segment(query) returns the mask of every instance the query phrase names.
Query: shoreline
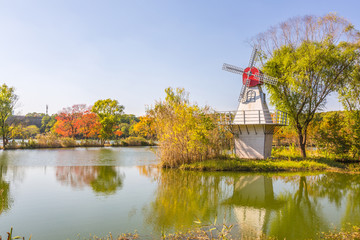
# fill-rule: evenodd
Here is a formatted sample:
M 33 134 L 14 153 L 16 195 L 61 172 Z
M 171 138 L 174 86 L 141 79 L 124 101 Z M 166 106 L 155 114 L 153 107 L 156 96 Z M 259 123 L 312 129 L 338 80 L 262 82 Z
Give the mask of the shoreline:
M 44 147 L 27 147 L 21 148 L 23 147 L 13 148 L 9 148 L 3 149 L 1 146 L 0 150 L 4 151 L 23 150 L 30 150 L 49 149 L 65 149 L 84 148 L 113 148 L 132 147 L 155 147 L 158 145 L 113 145 L 89 145 L 85 146 L 81 145 L 82 146 L 63 146 L 65 147 L 60 146 L 50 147 L 52 146 Z
M 333 159 L 321 157 L 310 157 L 305 159 L 297 158 L 289 159 L 281 157 L 275 157 L 268 159 L 238 159 L 240 158 L 226 156 L 219 158 L 206 160 L 199 162 L 184 164 L 177 166 L 167 166 L 160 163 L 155 167 L 167 169 L 176 169 L 184 171 L 213 172 L 232 172 L 255 173 L 285 173 L 308 172 L 310 173 L 333 172 L 349 174 L 360 174 L 360 161 L 356 160 L 348 161 L 337 161 Z M 6 149 L 0 148 L 4 151 L 13 150 L 29 150 L 52 149 L 64 149 L 87 148 L 111 148 L 134 147 L 155 147 L 159 145 L 147 143 L 149 144 L 81 144 L 69 146 L 40 146 L 19 146 L 7 148 Z
M 266 173 L 285 172 L 335 172 L 351 174 L 360 174 L 360 162 L 354 163 L 343 163 L 328 159 L 320 158 L 311 158 L 299 160 L 270 159 L 260 160 L 253 160 L 233 158 L 227 158 L 223 159 L 213 159 L 187 164 L 183 164 L 176 168 L 181 170 L 207 172 L 218 172 L 222 171 L 226 172 L 230 171 L 235 172 Z M 166 168 L 166 165 L 161 167 Z

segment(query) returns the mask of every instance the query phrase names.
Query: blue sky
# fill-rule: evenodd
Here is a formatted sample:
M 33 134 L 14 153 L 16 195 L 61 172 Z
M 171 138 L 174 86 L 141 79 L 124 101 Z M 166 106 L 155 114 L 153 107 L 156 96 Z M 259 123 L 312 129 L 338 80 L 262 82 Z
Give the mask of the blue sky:
M 44 112 L 47 103 L 49 107 L 49 113 L 56 113 L 64 107 L 82 103 L 90 105 L 99 99 L 111 98 L 116 99 L 125 107 L 125 112 L 140 115 L 144 114 L 147 105 L 152 105 L 157 100 L 164 97 L 164 88 L 169 87 L 183 87 L 189 92 L 191 99 L 201 105 L 207 104 L 218 110 L 234 110 L 237 106 L 237 100 L 241 86 L 240 77 L 221 70 L 223 62 L 246 67 L 252 50 L 249 41 L 252 37 L 274 25 L 291 17 L 311 14 L 321 16 L 333 11 L 347 19 L 360 29 L 360 1 L 331 1 L 327 0 L 297 1 L 238 1 L 216 0 L 199 1 L 191 0 L 143 1 L 131 0 L 125 1 L 93 0 L 0 0 L 0 82 L 15 87 L 20 98 L 17 111 L 23 114 L 30 112 Z M 328 110 L 338 110 L 340 105 L 334 96 L 329 99 Z

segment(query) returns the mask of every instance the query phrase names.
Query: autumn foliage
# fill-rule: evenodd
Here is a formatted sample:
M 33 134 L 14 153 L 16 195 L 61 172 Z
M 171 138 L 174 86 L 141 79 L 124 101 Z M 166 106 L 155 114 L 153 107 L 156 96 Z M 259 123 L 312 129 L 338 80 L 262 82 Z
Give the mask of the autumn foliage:
M 133 131 L 140 136 L 150 139 L 154 140 L 156 137 L 155 125 L 154 123 L 155 119 L 148 114 L 149 115 L 142 116 L 140 117 L 140 121 L 134 125 Z
M 159 144 L 160 149 L 159 153 L 162 166 L 167 167 L 176 167 L 182 164 L 196 162 L 218 157 L 221 156 L 222 144 L 226 139 L 225 129 L 218 125 L 217 119 L 209 107 L 199 107 L 198 105 L 190 103 L 187 93 L 182 89 L 177 89 L 167 88 L 165 91 L 167 95 L 165 101 L 156 102 L 154 109 L 148 110 L 149 119 L 142 118 L 139 128 L 142 126 L 146 129 L 153 129 Z
M 70 108 L 65 108 L 60 112 L 56 118 L 57 121 L 54 127 L 54 131 L 61 136 L 74 138 L 77 137 L 90 138 L 98 136 L 100 129 L 100 124 L 98 118 L 96 114 L 90 111 L 90 108 L 86 107 L 87 106 L 82 104 L 80 105 L 74 105 Z
M 85 138 L 90 138 L 97 137 L 99 133 L 100 129 L 100 124 L 97 115 L 89 110 L 86 110 L 82 116 L 81 119 L 80 117 L 76 123 L 79 133 L 80 134 Z

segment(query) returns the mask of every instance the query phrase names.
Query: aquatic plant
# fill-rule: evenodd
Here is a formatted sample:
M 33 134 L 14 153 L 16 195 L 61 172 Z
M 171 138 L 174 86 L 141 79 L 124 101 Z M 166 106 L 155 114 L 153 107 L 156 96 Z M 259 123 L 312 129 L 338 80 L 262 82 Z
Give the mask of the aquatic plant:
M 10 240 L 21 239 L 25 240 L 25 237 L 15 236 L 13 236 L 13 228 L 12 226 L 9 232 L 7 232 L 7 234 L 8 236 L 6 240 Z M 31 234 L 28 240 L 31 240 L 32 237 Z M 2 238 L 0 235 L 0 240 L 2 240 Z

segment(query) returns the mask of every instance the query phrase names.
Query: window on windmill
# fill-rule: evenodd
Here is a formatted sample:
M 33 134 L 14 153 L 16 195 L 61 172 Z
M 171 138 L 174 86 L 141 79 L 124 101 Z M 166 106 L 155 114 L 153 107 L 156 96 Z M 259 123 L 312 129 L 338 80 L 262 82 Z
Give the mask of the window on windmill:
M 247 99 L 246 97 L 247 101 L 247 102 L 251 102 L 251 101 L 255 102 L 256 98 L 256 92 L 252 90 L 249 90 L 247 93 Z

